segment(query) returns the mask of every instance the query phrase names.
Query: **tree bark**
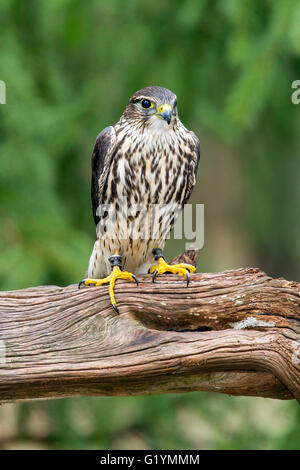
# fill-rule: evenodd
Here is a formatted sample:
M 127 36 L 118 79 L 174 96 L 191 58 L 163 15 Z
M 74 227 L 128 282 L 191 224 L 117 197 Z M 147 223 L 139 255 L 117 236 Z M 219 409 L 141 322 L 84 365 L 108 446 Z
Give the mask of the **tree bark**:
M 45 286 L 0 293 L 0 382 L 0 402 L 80 395 L 132 395 L 195 391 L 212 391 L 230 394 L 300 400 L 300 284 L 282 279 L 273 279 L 258 269 L 249 268 L 215 273 L 192 274 L 189 288 L 182 279 L 174 275 L 164 275 L 157 278 L 153 285 L 150 275 L 139 276 L 140 286 L 124 281 L 117 281 L 115 292 L 120 315 L 116 314 L 110 305 L 107 286 L 78 289 L 76 285 L 65 287 Z

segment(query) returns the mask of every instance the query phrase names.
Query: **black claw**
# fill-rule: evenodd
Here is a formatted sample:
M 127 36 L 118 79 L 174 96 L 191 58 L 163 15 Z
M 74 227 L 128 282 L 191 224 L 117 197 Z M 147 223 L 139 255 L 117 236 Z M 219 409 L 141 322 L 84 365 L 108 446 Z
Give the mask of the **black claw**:
M 156 269 L 153 274 L 152 277 L 152 282 L 154 283 L 156 277 L 158 273 L 157 269 Z
M 119 314 L 119 311 L 116 304 L 114 303 L 112 303 L 112 305 L 117 314 Z
M 85 279 L 84 279 L 80 281 L 78 285 L 78 289 L 81 289 L 79 288 L 83 285 L 85 285 Z
M 188 269 L 186 273 L 187 286 L 188 288 L 190 281 L 190 273 Z
M 137 285 L 138 287 L 139 283 L 137 277 L 133 274 L 132 273 L 132 278 L 133 278 Z

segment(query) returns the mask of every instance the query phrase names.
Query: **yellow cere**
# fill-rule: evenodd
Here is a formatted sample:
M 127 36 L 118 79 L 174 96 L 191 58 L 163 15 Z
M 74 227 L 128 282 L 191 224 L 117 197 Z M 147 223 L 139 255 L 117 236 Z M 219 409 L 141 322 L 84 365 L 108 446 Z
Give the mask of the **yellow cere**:
M 166 110 L 168 109 L 172 110 L 172 108 L 169 104 L 165 104 L 160 106 L 159 105 L 158 112 L 162 113 Z

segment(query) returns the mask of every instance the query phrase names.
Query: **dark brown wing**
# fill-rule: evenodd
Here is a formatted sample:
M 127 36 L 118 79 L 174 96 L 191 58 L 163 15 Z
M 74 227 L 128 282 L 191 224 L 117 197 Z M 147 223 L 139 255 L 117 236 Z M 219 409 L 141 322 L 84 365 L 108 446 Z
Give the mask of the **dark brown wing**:
M 192 132 L 191 131 L 192 136 L 191 151 L 192 158 L 190 162 L 190 170 L 188 175 L 188 179 L 187 183 L 186 190 L 183 201 L 183 204 L 186 204 L 189 199 L 196 181 L 197 172 L 200 159 L 200 142 L 197 136 Z
M 109 126 L 102 131 L 98 136 L 95 143 L 92 156 L 92 171 L 91 194 L 93 214 L 96 225 L 98 224 L 100 218 L 98 214 L 98 209 L 101 202 L 101 198 L 103 187 L 107 177 L 110 164 L 114 151 L 116 139 L 115 131 L 113 127 Z

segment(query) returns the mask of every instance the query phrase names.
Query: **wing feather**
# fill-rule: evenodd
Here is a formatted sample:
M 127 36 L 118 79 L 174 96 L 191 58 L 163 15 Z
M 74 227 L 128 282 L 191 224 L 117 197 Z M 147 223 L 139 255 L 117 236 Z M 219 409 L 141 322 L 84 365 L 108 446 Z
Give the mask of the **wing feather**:
M 93 215 L 96 225 L 97 225 L 100 219 L 98 212 L 99 205 L 101 204 L 101 198 L 110 165 L 111 160 L 113 156 L 116 145 L 116 135 L 113 127 L 109 126 L 102 131 L 98 136 L 95 143 L 92 156 L 92 170 L 91 193 Z
M 192 145 L 191 143 L 192 157 L 193 157 L 190 163 L 190 169 L 187 182 L 185 196 L 184 194 L 183 204 L 186 204 L 189 199 L 196 181 L 197 174 L 199 162 L 200 160 L 200 142 L 197 136 L 192 132 L 191 131 L 192 137 Z

